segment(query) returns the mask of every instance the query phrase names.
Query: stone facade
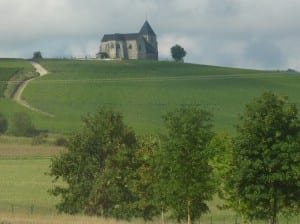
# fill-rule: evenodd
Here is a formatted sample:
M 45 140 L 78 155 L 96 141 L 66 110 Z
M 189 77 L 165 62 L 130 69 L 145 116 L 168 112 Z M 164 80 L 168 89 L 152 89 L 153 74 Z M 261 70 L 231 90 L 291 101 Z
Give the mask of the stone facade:
M 112 59 L 121 59 L 148 60 L 146 59 L 153 60 L 158 60 L 158 47 L 156 35 L 147 20 L 145 22 L 141 29 L 139 33 L 123 34 L 105 34 L 101 42 L 100 49 L 99 53 L 97 54 L 97 58 L 101 58 L 103 59 L 107 58 Z

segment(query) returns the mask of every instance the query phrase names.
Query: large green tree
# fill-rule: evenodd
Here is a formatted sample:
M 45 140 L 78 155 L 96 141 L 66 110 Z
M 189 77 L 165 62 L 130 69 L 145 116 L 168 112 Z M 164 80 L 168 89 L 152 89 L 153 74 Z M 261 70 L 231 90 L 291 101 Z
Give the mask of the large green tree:
M 154 173 L 152 171 L 152 150 L 157 149 L 157 144 L 150 139 L 145 138 L 138 140 L 133 131 L 124 124 L 121 114 L 107 109 L 101 109 L 94 115 L 90 115 L 85 118 L 83 128 L 69 140 L 68 151 L 63 153 L 52 160 L 50 173 L 56 180 L 61 179 L 67 185 L 57 186 L 51 190 L 52 194 L 61 198 L 61 200 L 57 207 L 59 211 L 72 214 L 77 213 L 82 213 L 107 217 L 112 217 L 120 219 L 129 219 L 135 217 L 142 217 L 145 219 L 150 219 L 157 214 L 157 210 L 154 204 L 151 200 L 153 192 L 152 187 Z
M 215 191 L 215 186 L 212 175 L 212 168 L 208 162 L 213 155 L 210 151 L 208 145 L 213 135 L 210 113 L 194 106 L 182 106 L 182 107 L 167 114 L 164 118 L 168 135 L 162 141 L 162 148 L 158 160 L 158 171 L 159 179 L 158 192 L 162 205 L 171 212 L 172 216 L 178 220 L 186 219 L 190 223 L 209 210 L 207 203 L 212 197 Z
M 233 189 L 229 191 L 229 198 L 231 202 L 235 201 L 234 208 L 248 219 L 261 219 L 268 220 L 272 224 L 277 223 L 279 213 L 284 213 L 299 212 L 300 194 L 300 124 L 297 115 L 297 109 L 295 104 L 288 103 L 287 98 L 277 96 L 271 92 L 266 92 L 262 96 L 246 107 L 245 115 L 241 117 L 237 130 L 237 135 L 233 143 L 231 175 L 227 176 L 226 187 Z

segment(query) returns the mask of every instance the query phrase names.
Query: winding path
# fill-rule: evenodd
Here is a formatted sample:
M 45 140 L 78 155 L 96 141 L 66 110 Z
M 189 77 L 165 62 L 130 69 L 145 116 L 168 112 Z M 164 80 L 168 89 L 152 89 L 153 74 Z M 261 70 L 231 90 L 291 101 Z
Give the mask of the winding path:
M 40 77 L 37 77 L 35 78 L 29 79 L 22 83 L 16 92 L 13 97 L 13 100 L 20 105 L 27 108 L 31 110 L 47 116 L 49 117 L 53 117 L 55 116 L 51 114 L 38 109 L 33 107 L 29 103 L 22 99 L 22 95 L 25 89 L 31 81 L 35 80 L 36 79 Z M 31 63 L 36 70 L 36 71 L 40 76 L 44 76 L 48 74 L 48 71 L 43 67 L 39 64 L 35 62 L 31 62 Z

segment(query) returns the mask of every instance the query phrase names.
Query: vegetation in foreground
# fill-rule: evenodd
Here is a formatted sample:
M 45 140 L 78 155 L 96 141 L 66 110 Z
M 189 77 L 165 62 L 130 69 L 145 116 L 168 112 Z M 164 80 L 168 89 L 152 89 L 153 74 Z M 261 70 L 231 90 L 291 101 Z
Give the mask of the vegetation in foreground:
M 246 108 L 245 116 L 241 118 L 237 136 L 224 142 L 216 140 L 212 141 L 213 136 L 210 113 L 193 106 L 186 106 L 169 113 L 165 117 L 167 132 L 166 136 L 158 139 L 148 138 L 138 139 L 132 130 L 125 126 L 119 113 L 103 109 L 96 114 L 85 119 L 83 130 L 71 138 L 68 152 L 63 153 L 52 161 L 50 173 L 56 180 L 60 179 L 66 182 L 67 186 L 58 186 L 53 189 L 52 194 L 63 198 L 57 208 L 62 212 L 73 214 L 82 212 L 89 215 L 127 219 L 141 217 L 147 220 L 157 216 L 160 211 L 163 220 L 165 214 L 178 221 L 186 219 L 188 224 L 198 219 L 208 211 L 208 202 L 212 199 L 216 189 L 223 193 L 221 195 L 227 203 L 227 207 L 233 209 L 246 220 L 265 220 L 272 224 L 277 224 L 279 215 L 291 215 L 300 213 L 300 204 L 299 200 L 300 192 L 300 123 L 298 118 L 296 106 L 292 104 L 288 105 L 285 98 L 279 97 L 270 92 L 266 92 Z M 224 154 L 226 158 L 221 162 L 217 163 Z M 226 149 L 225 154 L 219 149 Z

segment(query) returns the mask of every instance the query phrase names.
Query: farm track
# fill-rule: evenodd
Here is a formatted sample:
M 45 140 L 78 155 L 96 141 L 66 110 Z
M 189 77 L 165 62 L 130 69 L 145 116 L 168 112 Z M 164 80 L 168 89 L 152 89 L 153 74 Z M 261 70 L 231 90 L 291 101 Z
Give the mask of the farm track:
M 53 117 L 55 116 L 51 114 L 38 109 L 33 107 L 29 103 L 22 99 L 22 95 L 24 91 L 30 82 L 48 74 L 48 71 L 39 64 L 35 62 L 31 62 L 34 67 L 36 70 L 36 72 L 41 76 L 27 80 L 20 85 L 13 98 L 14 101 L 20 105 L 27 108 L 31 110 L 39 113 L 49 117 Z

